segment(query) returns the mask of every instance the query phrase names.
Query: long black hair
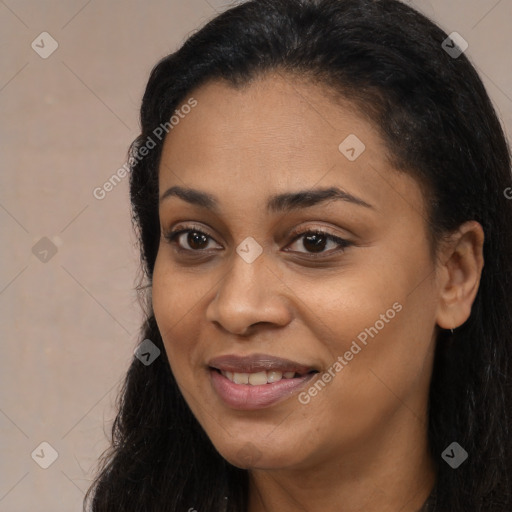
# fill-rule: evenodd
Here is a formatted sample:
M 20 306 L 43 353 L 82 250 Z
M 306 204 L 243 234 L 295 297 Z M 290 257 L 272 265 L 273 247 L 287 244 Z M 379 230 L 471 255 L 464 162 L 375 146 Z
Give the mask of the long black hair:
M 512 265 L 512 204 L 505 191 L 512 187 L 510 154 L 504 133 L 483 84 L 465 54 L 455 57 L 446 33 L 421 14 L 397 0 L 251 0 L 223 12 L 186 40 L 180 49 L 160 61 L 151 72 L 141 106 L 141 133 L 131 146 L 130 190 L 134 227 L 139 238 L 143 273 L 139 289 L 145 298 L 145 318 L 139 340 L 150 339 L 163 353 L 148 367 L 134 356 L 118 400 L 119 410 L 112 429 L 112 444 L 102 457 L 99 472 L 83 503 L 94 512 L 113 511 L 247 511 L 249 472 L 232 466 L 218 453 L 188 407 L 173 377 L 151 306 L 151 283 L 160 236 L 158 209 L 158 168 L 164 138 L 156 128 L 172 129 L 169 121 L 179 106 L 191 98 L 193 90 L 210 80 L 224 79 L 236 89 L 273 70 L 293 79 L 308 79 L 349 100 L 380 130 L 395 168 L 412 176 L 422 185 L 429 210 L 429 231 L 434 249 L 440 238 L 470 219 L 480 222 L 485 232 L 484 255 L 485 263 L 479 289 L 469 319 L 452 333 L 439 331 L 430 392 L 428 437 L 432 456 L 437 465 L 437 481 L 427 504 L 428 510 L 456 512 L 512 511 L 511 447 Z M 458 469 L 452 469 L 440 455 L 455 440 L 470 456 Z

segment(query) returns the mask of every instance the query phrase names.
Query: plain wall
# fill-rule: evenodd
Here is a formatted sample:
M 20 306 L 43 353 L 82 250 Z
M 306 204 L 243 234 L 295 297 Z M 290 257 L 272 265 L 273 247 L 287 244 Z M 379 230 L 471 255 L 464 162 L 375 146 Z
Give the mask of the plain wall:
M 175 50 L 188 35 L 223 8 L 223 0 L 46 0 L 6 0 L 0 3 L 1 64 L 0 75 L 1 144 L 0 203 L 1 259 L 0 275 L 1 371 L 0 410 L 1 447 L 0 468 L 0 511 L 47 512 L 81 510 L 84 492 L 88 488 L 98 456 L 105 449 L 115 411 L 114 402 L 137 343 L 141 315 L 134 288 L 138 275 L 139 256 L 131 228 L 127 176 L 101 200 L 94 197 L 93 190 L 103 185 L 125 162 L 128 145 L 138 134 L 138 109 L 149 71 L 160 58 Z M 408 2 L 437 21 L 449 33 L 457 30 L 469 43 L 467 54 L 477 66 L 510 136 L 512 125 L 512 76 L 509 53 L 512 46 L 512 2 L 508 0 L 416 0 Z M 44 470 L 33 460 L 48 460 L 50 449 L 38 446 L 45 440 L 58 452 L 58 459 Z M 40 53 L 51 48 L 48 36 L 37 36 L 46 30 L 58 43 L 58 49 L 44 60 L 31 46 L 34 40 Z

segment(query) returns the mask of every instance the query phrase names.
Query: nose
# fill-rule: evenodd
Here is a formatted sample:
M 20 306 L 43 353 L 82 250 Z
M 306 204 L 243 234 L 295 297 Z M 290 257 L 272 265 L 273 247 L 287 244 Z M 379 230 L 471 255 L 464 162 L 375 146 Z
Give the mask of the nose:
M 289 302 L 286 298 L 286 285 L 266 263 L 264 253 L 251 263 L 244 261 L 238 254 L 234 253 L 233 260 L 228 263 L 230 267 L 218 284 L 218 289 L 214 298 L 209 304 L 206 311 L 207 320 L 220 326 L 231 333 L 242 336 L 247 335 L 256 324 L 268 324 L 274 327 L 283 327 L 291 321 L 292 316 Z

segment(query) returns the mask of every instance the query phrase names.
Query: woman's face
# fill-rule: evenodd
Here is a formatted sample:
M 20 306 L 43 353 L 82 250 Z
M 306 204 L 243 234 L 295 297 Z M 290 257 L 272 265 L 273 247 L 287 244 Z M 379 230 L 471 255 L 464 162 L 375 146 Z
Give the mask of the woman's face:
M 415 180 L 394 170 L 386 158 L 386 148 L 375 127 L 346 105 L 330 100 L 321 87 L 276 74 L 269 75 L 238 91 L 223 82 L 211 82 L 194 91 L 195 108 L 181 110 L 180 119 L 166 138 L 159 171 L 161 239 L 153 277 L 153 308 L 173 373 L 188 404 L 220 453 L 236 466 L 263 468 L 303 468 L 342 456 L 358 465 L 365 456 L 388 450 L 390 439 L 425 444 L 425 423 L 439 293 L 427 235 L 426 212 L 422 193 Z

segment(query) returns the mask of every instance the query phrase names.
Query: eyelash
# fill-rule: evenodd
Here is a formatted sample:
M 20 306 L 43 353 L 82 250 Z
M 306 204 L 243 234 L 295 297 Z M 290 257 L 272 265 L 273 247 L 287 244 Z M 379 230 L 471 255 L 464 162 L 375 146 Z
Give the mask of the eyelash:
M 298 251 L 301 254 L 307 254 L 312 258 L 318 258 L 332 255 L 334 253 L 344 252 L 346 248 L 352 245 L 352 243 L 339 237 L 333 235 L 326 231 L 319 229 L 312 229 L 296 232 L 292 232 L 291 236 L 295 238 L 289 243 L 294 243 L 302 237 L 309 235 L 318 235 L 324 237 L 329 241 L 332 241 L 338 244 L 340 248 L 324 252 L 315 253 L 311 252 L 304 252 Z M 164 238 L 170 243 L 174 243 L 179 236 L 185 233 L 195 232 L 208 238 L 215 241 L 211 236 L 206 233 L 201 229 L 191 226 L 186 228 L 179 226 L 174 230 L 164 233 Z M 207 252 L 209 249 L 200 249 L 196 250 L 192 249 L 185 249 L 178 246 L 178 251 L 184 253 L 196 253 Z

